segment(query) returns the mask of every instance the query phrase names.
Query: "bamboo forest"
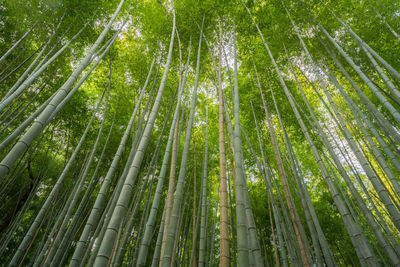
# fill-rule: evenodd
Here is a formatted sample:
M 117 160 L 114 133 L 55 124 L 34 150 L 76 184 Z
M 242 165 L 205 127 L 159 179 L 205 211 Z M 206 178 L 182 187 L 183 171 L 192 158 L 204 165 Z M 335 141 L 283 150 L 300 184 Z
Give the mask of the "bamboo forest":
M 142 267 L 209 266 L 233 267 L 262 266 L 400 266 L 400 1 L 394 0 L 24 0 L 0 0 L 0 266 L 69 267 L 88 266 L 103 267 L 132 266 Z

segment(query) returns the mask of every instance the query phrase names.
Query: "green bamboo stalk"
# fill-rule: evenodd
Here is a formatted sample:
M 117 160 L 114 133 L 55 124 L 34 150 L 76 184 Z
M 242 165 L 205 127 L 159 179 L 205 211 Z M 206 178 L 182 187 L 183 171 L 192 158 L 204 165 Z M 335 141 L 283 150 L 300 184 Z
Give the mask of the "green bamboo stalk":
M 208 96 L 207 94 L 206 107 L 206 117 L 205 124 L 204 141 L 205 139 L 203 153 L 202 171 L 201 194 L 201 212 L 200 235 L 199 250 L 198 263 L 198 267 L 203 267 L 206 263 L 205 258 L 206 250 L 205 252 L 206 242 L 206 227 L 205 223 L 206 219 L 207 199 L 206 197 L 207 191 L 207 183 L 208 171 L 207 167 L 208 157 Z
M 113 211 L 110 222 L 107 226 L 107 229 L 103 241 L 100 245 L 100 248 L 94 263 L 95 266 L 107 266 L 112 250 L 112 246 L 116 238 L 119 226 L 124 216 L 129 199 L 133 184 L 138 174 L 140 165 L 141 165 L 147 145 L 150 139 L 151 132 L 156 118 L 165 86 L 171 61 L 172 51 L 174 41 L 175 27 L 175 14 L 173 20 L 173 25 L 167 62 L 158 93 L 145 129 L 139 143 L 138 148 L 124 183 L 121 193 L 118 197 L 117 205 Z
M 176 187 L 170 221 L 168 225 L 167 231 L 163 234 L 167 236 L 164 253 L 162 256 L 161 267 L 169 267 L 173 260 L 173 253 L 175 245 L 176 235 L 176 226 L 178 221 L 178 217 L 183 197 L 184 182 L 186 177 L 187 165 L 190 143 L 191 136 L 193 125 L 197 94 L 197 91 L 199 79 L 200 63 L 200 57 L 202 36 L 200 33 L 199 46 L 197 55 L 196 74 L 195 83 L 192 94 L 192 98 L 189 118 L 185 135 L 185 142 L 183 150 L 177 185 Z

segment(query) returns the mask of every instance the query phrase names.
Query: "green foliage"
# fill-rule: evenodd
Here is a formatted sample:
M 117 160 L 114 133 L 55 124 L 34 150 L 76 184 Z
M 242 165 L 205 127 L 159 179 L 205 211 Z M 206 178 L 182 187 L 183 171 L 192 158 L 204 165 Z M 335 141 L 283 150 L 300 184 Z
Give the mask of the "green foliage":
M 271 94 L 272 88 L 282 120 L 305 179 L 306 186 L 323 232 L 339 265 L 358 264 L 356 251 L 305 136 L 285 94 L 258 32 L 241 1 L 213 0 L 199 1 L 195 0 L 165 1 L 146 0 L 142 1 L 127 1 L 103 44 L 116 33 L 126 15 L 129 19 L 103 60 L 60 112 L 35 141 L 0 186 L 0 238 L 4 238 L 12 222 L 25 206 L 26 211 L 12 234 L 6 249 L 1 251 L 0 262 L 9 261 L 54 185 L 82 135 L 96 104 L 104 90 L 110 86 L 110 97 L 104 130 L 88 177 L 93 174 L 112 123 L 113 128 L 96 178 L 99 182 L 94 186 L 82 218 L 89 214 L 138 99 L 154 58 L 156 64 L 134 125 L 134 134 L 149 100 L 152 104 L 164 72 L 172 27 L 173 11 L 176 15 L 177 37 L 173 47 L 173 57 L 163 97 L 140 172 L 140 180 L 148 168 L 170 106 L 180 81 L 179 73 L 187 55 L 190 42 L 192 51 L 183 99 L 185 111 L 178 156 L 180 162 L 191 96 L 195 79 L 196 49 L 198 45 L 201 25 L 207 42 L 201 49 L 201 71 L 193 134 L 197 159 L 196 176 L 201 178 L 205 108 L 207 100 L 209 105 L 208 127 L 209 131 L 208 192 L 210 192 L 208 222 L 218 218 L 217 203 L 219 177 L 218 124 L 218 100 L 214 62 L 218 68 L 219 35 L 222 31 L 222 45 L 228 56 L 228 67 L 223 57 L 222 70 L 224 95 L 232 109 L 233 102 L 229 77 L 233 78 L 233 35 L 237 36 L 237 44 L 239 69 L 238 78 L 241 125 L 257 155 L 261 159 L 255 122 L 260 129 L 262 146 L 273 173 L 277 174 L 277 165 L 266 124 L 266 116 L 257 83 L 256 68 L 259 74 L 267 105 L 270 110 L 284 164 L 293 179 L 284 137 Z M 311 85 L 323 96 L 321 85 L 315 76 L 282 3 L 287 7 L 309 51 L 320 68 L 328 65 L 346 92 L 384 137 L 385 133 L 378 121 L 365 105 L 318 38 L 332 49 L 332 45 L 313 20 L 313 15 L 338 42 L 367 76 L 386 93 L 391 94 L 360 46 L 333 15 L 331 11 L 344 21 L 370 46 L 396 70 L 400 69 L 400 43 L 388 29 L 385 22 L 398 32 L 400 28 L 399 3 L 390 0 L 372 1 L 279 1 L 244 1 L 270 48 L 287 86 L 297 103 L 304 121 L 319 152 L 326 151 L 319 134 L 313 127 L 310 114 L 294 79 L 285 50 L 294 65 L 294 71 L 319 122 L 325 130 L 334 123 L 322 101 Z M 119 1 L 39 0 L 5 0 L 0 2 L 0 55 L 4 54 L 32 27 L 32 31 L 0 66 L 0 97 L 3 98 L 40 52 L 48 40 L 53 38 L 41 59 L 55 46 L 52 55 L 85 25 L 83 32 L 7 109 L 0 112 L 1 127 L 15 118 L 7 129 L 0 133 L 0 141 L 8 136 L 64 84 L 107 24 Z M 260 240 L 265 241 L 263 254 L 266 261 L 273 263 L 274 247 L 270 239 L 272 232 L 268 210 L 268 192 L 263 181 L 263 176 L 256 167 L 256 161 L 242 135 L 245 170 L 252 209 Z M 106 107 L 103 103 L 81 149 L 49 212 L 55 218 L 77 182 L 97 134 Z M 395 119 L 345 59 L 334 49 L 338 59 L 370 101 L 398 133 L 399 126 Z M 350 128 L 359 132 L 354 113 L 335 86 L 323 75 L 328 84 L 328 89 Z M 36 258 L 41 239 L 46 240 L 46 227 L 52 227 L 53 220 L 47 217 L 23 263 L 27 264 Z M 355 139 L 360 145 L 366 157 L 388 183 L 375 154 L 371 152 L 363 134 L 354 131 Z M 133 133 L 128 140 L 129 148 L 124 151 L 107 194 L 107 200 L 111 198 L 124 167 L 133 142 Z M 187 181 L 194 175 L 193 147 L 191 143 L 185 191 L 192 192 L 194 186 Z M 291 190 L 301 221 L 306 225 L 298 190 L 292 180 Z M 131 204 L 138 202 L 140 216 L 147 215 L 145 199 L 137 201 L 132 195 Z M 172 119 L 169 119 L 159 154 L 164 154 Z M 141 237 L 136 231 L 127 248 L 134 250 Z M 384 220 L 396 237 L 398 231 L 385 213 Z M 392 149 L 398 159 L 396 140 L 385 139 Z M 363 172 L 361 178 L 375 197 L 375 192 Z M 336 138 L 342 142 L 345 138 L 334 124 Z M 162 200 L 156 221 L 160 225 L 164 200 Z M 362 215 L 356 214 L 364 229 L 369 229 Z M 283 192 L 279 182 L 272 192 L 277 200 L 278 189 Z M 0 152 L 2 160 L 10 150 L 13 144 Z M 398 89 L 400 82 L 384 70 Z M 384 212 L 383 204 L 377 197 L 373 202 Z M 212 261 L 217 264 L 218 245 L 216 244 Z M 232 192 L 233 212 L 230 216 L 235 216 L 235 193 Z M 399 106 L 395 99 L 388 99 L 398 112 Z M 399 172 L 393 164 L 388 164 L 398 178 Z M 157 174 L 161 168 L 161 155 L 156 165 Z M 229 177 L 233 170 L 227 155 Z M 380 146 L 384 159 L 389 162 L 389 157 Z M 148 252 L 155 251 L 155 237 Z M 383 252 L 376 240 L 371 240 L 379 247 L 373 251 Z M 135 229 L 140 226 L 140 217 L 135 220 Z M 187 203 L 193 203 L 193 195 L 188 195 Z M 305 226 L 310 245 L 310 229 Z M 156 182 L 151 190 L 145 192 L 153 195 Z M 75 244 L 68 248 L 69 258 Z M 199 202 L 200 185 L 198 181 L 197 188 Z M 124 263 L 134 260 L 126 256 Z M 215 240 L 219 238 L 217 224 Z M 164 183 L 162 199 L 167 188 Z M 79 237 L 80 227 L 73 240 Z M 149 117 L 145 113 L 144 126 Z M 348 195 L 353 206 L 354 199 Z

